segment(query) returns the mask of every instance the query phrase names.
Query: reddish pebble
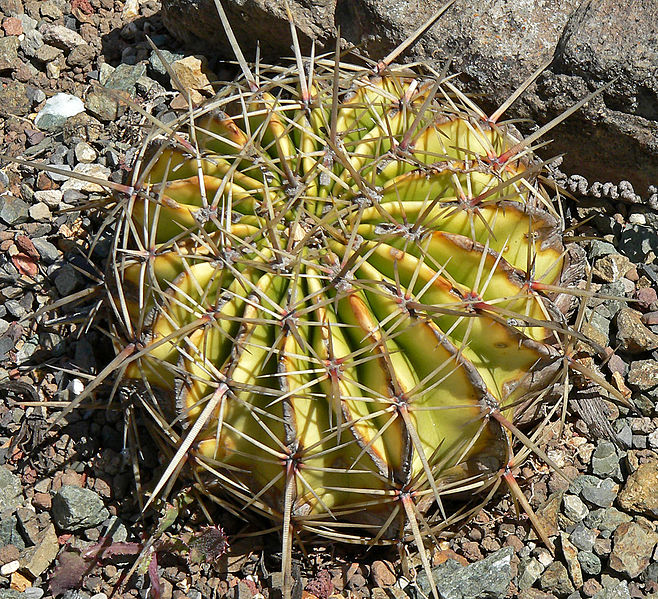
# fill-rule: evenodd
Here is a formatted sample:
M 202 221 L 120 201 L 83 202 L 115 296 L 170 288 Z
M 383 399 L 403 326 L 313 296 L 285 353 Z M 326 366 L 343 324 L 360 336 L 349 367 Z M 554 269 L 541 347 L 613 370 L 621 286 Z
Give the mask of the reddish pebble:
M 47 493 L 35 493 L 35 494 L 32 500 L 32 505 L 36 508 L 44 510 L 50 510 L 52 506 L 51 494 Z
M 83 13 L 88 15 L 93 12 L 93 8 L 89 1 L 90 0 L 72 0 L 71 3 L 72 10 L 78 10 Z
M 625 273 L 624 277 L 629 280 L 633 282 L 637 282 L 639 279 L 639 275 L 637 269 L 633 266 Z
M 653 311 L 655 312 L 650 312 L 643 314 L 642 319 L 643 324 L 648 325 L 646 326 L 658 325 L 658 311 Z
M 24 253 L 20 252 L 12 256 L 12 263 L 21 274 L 30 277 L 34 277 L 38 272 L 38 267 L 34 258 Z
M 658 300 L 658 296 L 655 289 L 648 287 L 646 288 L 641 288 L 637 289 L 636 294 L 636 298 L 642 307 L 648 308 L 650 305 Z
M 24 253 L 33 258 L 39 258 L 40 256 L 33 243 L 27 236 L 23 235 L 18 235 L 15 240 L 16 244 Z
M 624 360 L 617 354 L 613 354 L 610 358 L 607 363 L 608 368 L 611 374 L 618 373 L 624 377 L 628 369 L 628 366 Z
M 54 182 L 50 179 L 46 173 L 42 172 L 38 175 L 37 182 L 37 186 L 38 190 L 49 190 L 55 188 Z
M 7 36 L 17 36 L 23 34 L 23 30 L 21 21 L 15 17 L 8 17 L 3 20 L 2 24 L 2 28 Z

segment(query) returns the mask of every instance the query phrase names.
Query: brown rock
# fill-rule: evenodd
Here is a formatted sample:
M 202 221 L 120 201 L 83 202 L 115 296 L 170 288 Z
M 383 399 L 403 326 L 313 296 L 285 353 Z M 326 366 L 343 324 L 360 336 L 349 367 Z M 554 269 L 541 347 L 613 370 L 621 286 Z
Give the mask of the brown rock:
M 59 544 L 58 537 L 55 530 L 54 525 L 50 524 L 42 534 L 37 545 L 27 550 L 21 558 L 21 566 L 30 573 L 33 577 L 37 577 L 47 570 L 55 559 L 59 551 Z
M 185 89 L 190 88 L 209 93 L 213 93 L 211 82 L 216 80 L 217 76 L 208 68 L 206 59 L 201 56 L 189 56 L 176 60 L 170 66 Z
M 0 81 L 0 102 L 3 112 L 19 116 L 24 116 L 29 113 L 31 106 L 31 101 L 28 96 L 27 91 L 27 87 L 24 83 L 17 81 L 10 81 L 4 86 Z
M 35 494 L 32 500 L 32 505 L 36 508 L 44 510 L 50 510 L 52 506 L 52 499 L 50 493 L 35 493 Z
M 628 257 L 619 254 L 609 254 L 596 260 L 594 263 L 592 273 L 600 279 L 606 282 L 615 282 L 621 279 L 630 268 L 632 264 Z
M 86 44 L 75 46 L 67 58 L 67 64 L 70 66 L 84 66 L 90 63 L 96 56 L 96 51 L 93 46 Z
M 622 509 L 633 512 L 641 513 L 651 517 L 658 517 L 658 460 L 655 460 L 639 465 L 636 471 L 629 476 L 623 488 L 618 495 L 618 502 Z
M 655 289 L 651 287 L 643 287 L 636 290 L 636 298 L 642 308 L 646 309 L 658 300 L 658 296 Z
M 381 588 L 392 586 L 397 581 L 397 577 L 394 566 L 389 561 L 375 560 L 371 567 L 371 576 L 374 584 Z
M 619 572 L 624 573 L 632 579 L 640 575 L 649 564 L 655 546 L 658 541 L 658 535 L 647 521 L 641 519 L 640 521 L 623 523 L 616 528 L 613 537 L 613 548 L 609 560 L 610 567 Z
M 641 360 L 632 362 L 630 368 L 627 379 L 629 385 L 641 391 L 646 391 L 658 385 L 658 363 L 654 360 Z
M 20 550 L 16 546 L 12 544 L 8 544 L 0 548 L 0 565 L 3 565 L 19 559 L 20 554 Z
M 451 559 L 457 562 L 463 566 L 467 566 L 469 563 L 467 559 L 450 549 L 445 549 L 436 552 L 433 556 L 432 565 L 435 567 L 444 563 L 448 560 Z
M 564 532 L 560 533 L 560 543 L 563 555 L 572 581 L 576 589 L 579 589 L 583 584 L 583 577 L 581 567 L 578 558 L 578 550 L 574 544 L 569 539 L 569 534 Z
M 603 588 L 601 584 L 594 578 L 590 578 L 584 582 L 581 591 L 586 597 L 593 597 L 597 593 Z
M 617 340 L 620 346 L 620 350 L 626 352 L 634 354 L 647 352 L 658 348 L 658 335 L 655 334 L 642 323 L 642 313 L 627 307 L 620 309 L 616 316 L 617 334 Z
M 8 37 L 0 38 L 0 72 L 9 72 L 15 70 L 20 62 L 17 51 L 19 46 L 19 41 L 17 37 L 12 36 Z

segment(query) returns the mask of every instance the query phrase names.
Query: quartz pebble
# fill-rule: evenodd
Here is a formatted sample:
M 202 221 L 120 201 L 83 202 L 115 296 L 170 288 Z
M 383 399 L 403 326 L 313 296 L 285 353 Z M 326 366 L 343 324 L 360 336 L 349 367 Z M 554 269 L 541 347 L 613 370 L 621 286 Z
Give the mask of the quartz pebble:
M 37 115 L 35 121 L 35 125 L 40 128 L 44 128 L 46 124 L 49 129 L 63 124 L 67 118 L 74 116 L 84 111 L 84 104 L 79 98 L 70 94 L 62 93 L 58 93 L 47 100 L 44 106 Z

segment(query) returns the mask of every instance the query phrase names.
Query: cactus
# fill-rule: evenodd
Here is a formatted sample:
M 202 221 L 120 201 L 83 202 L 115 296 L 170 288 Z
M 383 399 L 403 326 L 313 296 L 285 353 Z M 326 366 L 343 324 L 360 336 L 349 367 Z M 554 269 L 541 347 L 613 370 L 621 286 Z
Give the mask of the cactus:
M 81 402 L 112 373 L 124 393 L 133 393 L 153 419 L 152 430 L 171 459 L 150 500 L 169 488 L 174 477 L 187 462 L 198 487 L 241 518 L 250 512 L 273 521 L 283 534 L 284 594 L 290 595 L 291 543 L 315 535 L 350 543 L 416 542 L 425 568 L 430 569 L 423 542 L 478 509 L 503 481 L 535 520 L 511 472 L 531 450 L 550 462 L 534 441 L 557 408 L 555 386 L 566 383 L 574 343 L 583 336 L 568 326 L 556 300 L 567 291 L 571 270 L 563 239 L 564 223 L 542 163 L 531 147 L 550 128 L 588 101 L 592 95 L 524 140 L 512 125 L 499 121 L 509 102 L 489 117 L 445 77 L 426 66 L 393 66 L 395 53 L 369 68 L 341 61 L 338 54 L 304 58 L 295 43 L 296 59 L 288 66 L 248 65 L 236 46 L 242 76 L 223 85 L 213 100 L 168 124 L 158 122 L 144 143 L 129 186 L 111 185 L 121 195 L 110 214 L 116 232 L 105 284 L 117 357 L 77 401 Z M 520 420 L 545 408 L 547 415 L 529 437 L 517 428 Z M 445 505 L 454 497 L 467 500 L 461 507 Z
M 307 532 L 346 542 L 393 541 L 433 534 L 463 514 L 446 512 L 446 498 L 495 487 L 516 459 L 511 437 L 521 409 L 547 400 L 561 368 L 566 328 L 551 299 L 562 284 L 566 265 L 562 221 L 539 177 L 543 166 L 511 127 L 486 116 L 445 77 L 425 77 L 407 67 L 387 66 L 378 74 L 322 56 L 283 67 L 264 67 L 222 87 L 216 98 L 149 142 L 131 181 L 136 193 L 120 206 L 111 292 L 116 319 L 114 336 L 120 355 L 133 354 L 124 366 L 123 383 L 132 385 L 159 424 L 162 437 L 178 449 L 154 494 L 159 493 L 187 456 L 201 485 L 234 511 L 252 511 L 282 525 L 285 562 L 292 536 Z

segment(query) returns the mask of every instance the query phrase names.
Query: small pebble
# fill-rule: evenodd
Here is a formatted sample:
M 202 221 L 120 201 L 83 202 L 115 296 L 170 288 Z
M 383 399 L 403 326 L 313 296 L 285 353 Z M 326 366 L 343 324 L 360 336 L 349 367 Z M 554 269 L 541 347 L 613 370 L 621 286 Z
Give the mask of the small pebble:
M 580 522 L 589 514 L 589 510 L 583 501 L 577 495 L 566 494 L 563 499 L 563 510 L 567 518 L 575 522 Z
M 4 576 L 8 576 L 15 572 L 19 569 L 20 565 L 20 560 L 15 560 L 1 566 L 0 569 L 0 575 Z
M 581 523 L 576 526 L 569 538 L 572 543 L 579 549 L 583 551 L 591 551 L 594 545 L 596 538 L 596 534 Z
M 48 205 L 42 202 L 40 202 L 30 207 L 29 212 L 30 217 L 35 220 L 40 221 L 45 221 L 51 219 L 51 213 Z
M 97 157 L 97 154 L 93 147 L 81 140 L 75 147 L 75 155 L 78 162 L 85 163 L 91 163 L 95 161 Z
M 578 554 L 578 558 L 582 571 L 587 575 L 594 576 L 600 574 L 601 570 L 601 559 L 596 554 L 591 551 L 580 551 Z
M 58 93 L 47 100 L 43 108 L 40 110 L 35 119 L 35 124 L 38 128 L 40 123 L 44 122 L 45 117 L 49 115 L 56 118 L 54 120 L 63 124 L 67 118 L 74 116 L 84 111 L 84 103 L 77 97 L 70 94 L 62 93 Z

